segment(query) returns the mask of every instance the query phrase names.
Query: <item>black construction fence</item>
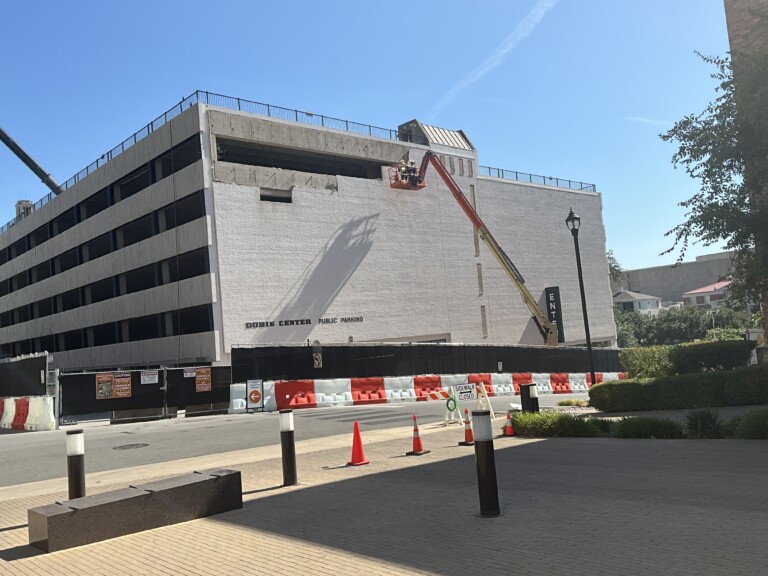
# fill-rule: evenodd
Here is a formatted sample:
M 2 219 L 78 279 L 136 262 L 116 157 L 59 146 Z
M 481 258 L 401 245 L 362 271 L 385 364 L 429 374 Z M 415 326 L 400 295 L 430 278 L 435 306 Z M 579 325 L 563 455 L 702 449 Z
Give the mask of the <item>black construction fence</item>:
M 251 379 L 269 380 L 407 376 L 426 374 L 448 374 L 514 372 L 586 372 L 591 370 L 587 348 L 560 347 L 554 348 L 515 346 L 431 344 L 351 344 L 347 345 L 311 346 L 273 346 L 232 348 L 232 382 L 245 382 Z M 618 350 L 601 348 L 593 350 L 595 372 L 621 372 Z
M 130 411 L 152 409 L 182 409 L 194 406 L 229 403 L 230 397 L 231 370 L 229 366 L 219 367 L 201 367 L 102 372 L 61 373 L 60 378 L 62 405 L 62 416 L 107 412 Z
M 41 371 L 46 370 L 48 354 L 34 354 L 28 357 L 20 357 L 0 360 L 0 397 L 26 396 L 46 395 L 46 386 L 44 381 L 41 377 Z

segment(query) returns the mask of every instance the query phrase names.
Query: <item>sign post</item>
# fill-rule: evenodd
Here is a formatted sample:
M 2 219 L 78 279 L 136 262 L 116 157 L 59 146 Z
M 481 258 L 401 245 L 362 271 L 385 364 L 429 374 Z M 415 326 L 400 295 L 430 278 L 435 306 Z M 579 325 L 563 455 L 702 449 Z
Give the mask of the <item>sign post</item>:
M 565 341 L 563 324 L 562 319 L 562 308 L 561 304 L 559 286 L 545 288 L 546 311 L 549 320 L 556 324 L 558 333 L 558 343 L 562 343 Z

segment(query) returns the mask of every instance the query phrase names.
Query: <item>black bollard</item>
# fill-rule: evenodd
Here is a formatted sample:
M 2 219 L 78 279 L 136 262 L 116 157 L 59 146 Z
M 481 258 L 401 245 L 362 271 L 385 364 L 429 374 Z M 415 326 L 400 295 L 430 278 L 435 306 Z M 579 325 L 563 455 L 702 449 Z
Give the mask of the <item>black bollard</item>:
M 86 496 L 85 481 L 84 454 L 84 437 L 82 429 L 66 431 L 66 442 L 69 498 L 70 500 Z
M 481 517 L 495 517 L 500 515 L 493 440 L 492 427 L 490 411 L 472 411 L 474 428 L 475 450 Z
M 531 387 L 536 385 L 530 384 L 520 384 L 520 393 L 522 409 L 523 412 L 532 412 L 531 397 Z
M 294 419 L 292 410 L 281 410 L 279 413 L 279 418 L 281 438 L 282 464 L 283 472 L 283 486 L 290 486 L 298 484 L 295 448 L 294 431 Z

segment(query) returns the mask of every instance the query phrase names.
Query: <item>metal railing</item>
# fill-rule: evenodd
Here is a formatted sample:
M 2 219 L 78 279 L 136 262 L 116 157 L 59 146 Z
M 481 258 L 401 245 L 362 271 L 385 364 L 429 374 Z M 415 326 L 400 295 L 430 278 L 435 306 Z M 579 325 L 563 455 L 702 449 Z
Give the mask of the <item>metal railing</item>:
M 199 103 L 260 115 L 354 133 L 366 136 L 419 144 L 428 145 L 428 140 L 410 132 L 404 132 L 302 111 L 198 90 L 183 99 L 176 105 L 139 130 L 63 183 L 59 188 L 66 190 L 107 163 L 192 106 Z M 50 192 L 34 204 L 34 210 L 38 209 L 55 197 L 54 193 Z M 25 216 L 19 216 L 0 227 L 1 235 Z
M 176 105 L 139 130 L 63 183 L 60 187 L 63 191 L 74 185 L 192 106 L 199 103 L 285 120 L 385 139 L 422 145 L 429 145 L 428 139 L 410 132 L 403 132 L 288 108 L 198 90 L 183 99 Z M 526 173 L 483 166 L 479 166 L 479 175 L 593 192 L 597 191 L 595 185 L 563 179 L 540 176 Z M 50 192 L 34 204 L 34 210 L 38 209 L 55 197 L 54 193 Z M 14 218 L 0 228 L 0 235 L 22 219 L 24 215 Z
M 544 176 L 509 170 L 495 168 L 487 166 L 478 166 L 478 175 L 511 180 L 564 188 L 581 191 L 596 192 L 596 185 L 572 180 Z

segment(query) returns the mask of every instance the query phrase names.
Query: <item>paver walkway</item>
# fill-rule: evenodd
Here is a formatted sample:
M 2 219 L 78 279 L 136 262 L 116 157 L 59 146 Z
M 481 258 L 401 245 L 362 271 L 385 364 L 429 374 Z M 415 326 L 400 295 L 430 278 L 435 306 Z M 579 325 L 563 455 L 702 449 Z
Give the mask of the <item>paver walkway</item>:
M 473 448 L 456 446 L 463 434 L 459 427 L 422 429 L 423 442 L 433 452 L 420 458 L 402 456 L 411 446 L 410 429 L 362 432 L 369 466 L 343 467 L 350 455 L 351 436 L 297 444 L 300 487 L 282 488 L 279 445 L 115 472 L 88 475 L 89 493 L 192 469 L 229 464 L 243 472 L 244 509 L 56 553 L 42 554 L 27 545 L 26 508 L 65 498 L 65 479 L 0 489 L 0 575 L 236 574 L 335 575 L 345 574 L 546 575 L 739 575 L 768 573 L 765 545 L 768 540 L 768 443 L 758 441 L 628 440 L 599 439 L 495 440 L 502 517 L 491 519 L 480 518 Z

